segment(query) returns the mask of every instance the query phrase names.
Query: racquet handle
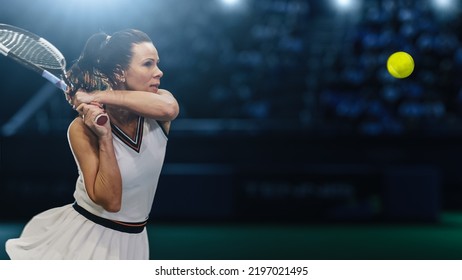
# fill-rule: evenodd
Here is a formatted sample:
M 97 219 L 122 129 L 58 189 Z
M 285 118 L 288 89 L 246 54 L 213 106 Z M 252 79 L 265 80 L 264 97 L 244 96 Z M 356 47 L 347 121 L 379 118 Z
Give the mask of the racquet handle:
M 108 116 L 105 114 L 101 114 L 97 116 L 95 120 L 96 124 L 100 125 L 101 126 L 105 124 L 108 120 Z

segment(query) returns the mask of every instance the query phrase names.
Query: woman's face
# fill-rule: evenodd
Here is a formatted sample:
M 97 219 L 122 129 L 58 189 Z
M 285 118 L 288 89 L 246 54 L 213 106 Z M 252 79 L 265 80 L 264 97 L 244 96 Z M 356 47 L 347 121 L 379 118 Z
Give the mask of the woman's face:
M 142 42 L 144 43 L 134 44 L 132 48 L 132 58 L 130 63 L 124 74 L 125 76 L 125 84 L 128 90 L 146 91 L 156 93 L 157 93 L 160 85 L 160 80 L 164 73 L 158 68 L 159 58 L 157 50 L 151 42 Z

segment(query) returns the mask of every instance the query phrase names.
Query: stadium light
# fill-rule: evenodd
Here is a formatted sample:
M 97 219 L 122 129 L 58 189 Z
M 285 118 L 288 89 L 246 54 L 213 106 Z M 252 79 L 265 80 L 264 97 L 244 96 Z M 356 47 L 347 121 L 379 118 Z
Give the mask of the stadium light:
M 447 15 L 457 15 L 460 7 L 459 6 L 459 0 L 432 0 L 432 5 L 435 10 L 439 13 L 441 18 L 448 19 Z M 448 17 L 451 18 L 453 17 Z
M 241 11 L 241 12 L 246 10 L 246 4 L 247 4 L 245 0 L 218 0 L 219 4 L 221 4 L 226 11 L 232 11 L 236 12 L 237 11 Z
M 451 9 L 455 7 L 455 0 L 433 0 L 434 4 L 436 8 L 445 9 Z
M 352 0 L 336 0 L 337 4 L 340 8 L 347 8 L 351 6 L 352 4 Z
M 220 0 L 226 5 L 233 6 L 239 4 L 240 0 Z
M 331 0 L 332 3 L 334 7 L 338 10 L 343 11 L 347 11 L 356 10 L 359 6 L 360 0 Z

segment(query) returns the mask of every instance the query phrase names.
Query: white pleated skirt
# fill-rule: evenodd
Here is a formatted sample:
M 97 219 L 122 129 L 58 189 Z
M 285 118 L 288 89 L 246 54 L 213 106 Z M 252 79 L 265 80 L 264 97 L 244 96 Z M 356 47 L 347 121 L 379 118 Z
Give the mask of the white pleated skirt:
M 97 224 L 89 220 L 80 214 L 70 204 L 61 207 L 50 209 L 35 216 L 28 222 L 19 238 L 11 239 L 6 242 L 6 252 L 12 260 L 20 259 L 31 260 L 41 259 L 46 260 L 55 260 L 59 259 L 74 260 L 149 260 L 149 246 L 146 228 L 140 233 L 135 234 L 122 232 L 107 228 Z

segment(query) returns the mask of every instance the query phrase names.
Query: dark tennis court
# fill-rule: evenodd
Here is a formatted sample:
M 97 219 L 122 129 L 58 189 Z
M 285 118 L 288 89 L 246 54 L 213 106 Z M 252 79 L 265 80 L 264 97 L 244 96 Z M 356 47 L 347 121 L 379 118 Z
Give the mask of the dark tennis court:
M 402 259 L 431 260 L 462 259 L 462 213 L 445 213 L 442 217 L 441 222 L 436 224 L 421 224 L 331 225 L 326 224 L 320 225 L 242 224 L 150 224 L 148 228 L 151 247 L 151 259 L 174 260 L 214 260 L 219 259 L 242 260 L 249 259 L 264 260 L 271 259 L 356 260 L 372 259 L 377 260 Z M 20 233 L 24 223 L 0 223 L 0 240 L 2 247 L 0 254 L 1 259 L 8 259 L 3 246 L 6 239 L 13 237 Z

